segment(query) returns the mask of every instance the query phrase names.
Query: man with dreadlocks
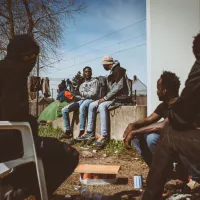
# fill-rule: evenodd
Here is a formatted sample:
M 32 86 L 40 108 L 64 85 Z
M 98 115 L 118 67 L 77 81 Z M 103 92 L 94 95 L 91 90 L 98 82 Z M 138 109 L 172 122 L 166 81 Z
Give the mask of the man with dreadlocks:
M 157 131 L 161 132 L 160 140 L 158 144 L 150 170 L 147 179 L 147 184 L 142 200 L 152 200 L 161 199 L 162 192 L 168 176 L 171 170 L 170 163 L 174 161 L 175 156 L 179 155 L 186 158 L 189 162 L 188 161 L 188 166 L 195 165 L 199 167 L 200 159 L 200 130 L 197 129 L 194 124 L 195 119 L 200 112 L 200 48 L 200 33 L 194 38 L 193 45 L 193 52 L 196 60 L 191 70 L 185 83 L 185 87 L 182 92 L 180 96 L 177 100 L 172 106 L 168 114 L 168 116 L 164 121 L 145 127 L 149 131 Z

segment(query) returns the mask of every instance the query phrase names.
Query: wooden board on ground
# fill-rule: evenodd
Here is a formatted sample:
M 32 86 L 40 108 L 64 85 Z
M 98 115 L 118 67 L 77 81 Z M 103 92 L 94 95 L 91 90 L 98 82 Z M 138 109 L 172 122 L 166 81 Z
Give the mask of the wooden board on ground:
M 74 172 L 77 173 L 90 173 L 105 174 L 118 174 L 120 167 L 121 166 L 107 165 L 92 165 L 86 164 L 82 164 L 80 165 L 76 168 Z

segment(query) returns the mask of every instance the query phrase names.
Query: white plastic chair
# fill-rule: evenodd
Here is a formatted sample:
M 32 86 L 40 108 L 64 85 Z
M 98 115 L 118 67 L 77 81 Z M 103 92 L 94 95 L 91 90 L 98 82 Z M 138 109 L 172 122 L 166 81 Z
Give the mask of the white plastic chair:
M 10 160 L 6 162 L 2 163 L 0 163 L 0 200 L 3 200 L 2 184 L 2 177 L 12 172 L 12 168 L 13 169 L 18 166 L 26 164 L 33 162 L 35 163 L 37 177 L 38 179 L 39 187 L 41 198 L 41 200 L 47 200 L 48 198 L 44 173 L 42 161 L 41 159 L 37 157 L 32 132 L 29 123 L 25 122 L 18 122 L 0 121 L 0 133 L 1 135 L 1 130 L 11 130 L 15 129 L 20 131 L 22 139 L 24 153 L 22 157 L 14 160 Z

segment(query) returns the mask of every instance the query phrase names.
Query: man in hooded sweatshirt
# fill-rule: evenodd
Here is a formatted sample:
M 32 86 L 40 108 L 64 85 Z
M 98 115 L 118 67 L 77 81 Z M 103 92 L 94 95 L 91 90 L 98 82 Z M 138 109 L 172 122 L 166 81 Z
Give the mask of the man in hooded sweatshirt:
M 115 98 L 124 95 L 128 95 L 129 89 L 128 91 L 128 87 L 125 76 L 126 76 L 126 69 L 125 69 L 121 67 L 119 62 L 118 61 L 114 61 L 112 57 L 110 56 L 104 56 L 102 60 L 102 64 L 105 70 L 108 71 L 110 70 L 110 74 L 107 79 L 107 94 L 102 98 L 98 100 L 93 102 L 89 105 L 88 114 L 88 120 L 87 133 L 78 139 L 87 140 L 93 138 L 94 138 L 95 134 L 94 127 L 97 108 L 100 114 L 101 126 L 101 134 L 100 136 L 94 144 L 95 146 L 100 147 L 104 146 L 108 138 L 109 119 L 108 116 L 108 107 L 114 102 Z
M 72 136 L 72 132 L 71 131 L 69 114 L 70 112 L 79 110 L 80 128 L 79 136 L 83 135 L 85 131 L 85 122 L 87 117 L 86 116 L 87 111 L 90 103 L 97 99 L 98 99 L 99 87 L 99 82 L 97 79 L 93 78 L 92 77 L 92 71 L 91 67 L 87 66 L 83 68 L 83 73 L 85 80 L 80 86 L 79 89 L 80 96 L 80 100 L 76 102 L 74 102 L 66 106 L 62 109 L 62 113 L 64 124 L 64 129 L 65 129 L 64 133 L 61 134 L 60 139 L 73 137 Z
M 31 36 L 25 34 L 23 35 L 16 35 L 9 43 L 7 47 L 7 54 L 4 60 L 0 60 L 0 121 L 29 122 L 32 130 L 38 156 L 41 156 L 43 162 L 48 194 L 51 195 L 64 180 L 71 174 L 78 163 L 79 157 L 78 152 L 67 144 L 59 141 L 53 138 L 46 138 L 38 137 L 38 124 L 36 118 L 30 115 L 29 114 L 29 107 L 28 96 L 27 79 L 29 75 L 36 63 L 40 50 L 38 45 Z M 14 190 L 20 189 L 22 191 L 15 195 L 21 196 L 17 199 L 23 199 L 31 194 L 38 196 L 38 183 L 34 165 L 31 162 L 30 164 L 19 166 L 11 173 L 5 177 L 4 183 L 13 186 Z M 17 141 L 15 135 L 9 139 L 10 143 L 5 142 L 6 137 L 5 135 L 6 131 L 0 132 L 0 164 L 8 160 L 8 155 L 21 155 L 21 151 L 15 153 L 15 149 L 19 150 L 19 148 L 15 148 L 22 143 Z
M 146 130 L 152 131 L 159 131 L 161 134 L 157 148 L 154 157 L 147 179 L 147 183 L 144 194 L 142 200 L 157 200 L 161 199 L 165 184 L 167 180 L 167 177 L 171 171 L 170 163 L 173 162 L 176 155 L 180 155 L 188 160 L 188 167 L 195 166 L 199 169 L 200 164 L 200 131 L 195 125 L 195 121 L 200 112 L 200 47 L 200 34 L 198 34 L 194 37 L 193 44 L 193 52 L 196 59 L 195 63 L 192 67 L 180 96 L 177 100 L 172 106 L 167 118 L 163 121 L 146 127 Z M 195 182 L 191 180 L 187 185 L 195 187 L 199 192 L 200 184 L 200 180 L 198 184 L 197 179 Z

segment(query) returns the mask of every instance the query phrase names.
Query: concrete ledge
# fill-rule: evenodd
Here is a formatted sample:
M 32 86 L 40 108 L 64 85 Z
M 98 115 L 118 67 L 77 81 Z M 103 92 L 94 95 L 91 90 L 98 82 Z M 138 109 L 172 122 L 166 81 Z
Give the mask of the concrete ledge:
M 145 106 L 122 106 L 118 108 L 109 112 L 110 118 L 110 138 L 113 139 L 118 140 L 122 140 L 123 133 L 128 124 L 135 121 L 142 119 L 144 119 L 147 115 L 147 107 Z M 70 113 L 71 125 L 73 132 L 73 137 L 77 137 L 79 133 L 79 117 L 77 112 L 73 113 Z M 63 118 L 56 119 L 58 120 L 53 121 L 53 126 L 54 128 L 59 127 L 63 129 L 64 129 L 63 122 Z M 97 114 L 96 123 L 96 135 L 98 136 L 100 133 L 100 120 L 99 113 Z

